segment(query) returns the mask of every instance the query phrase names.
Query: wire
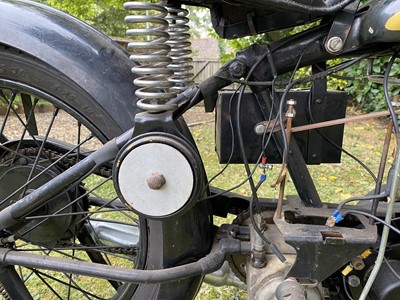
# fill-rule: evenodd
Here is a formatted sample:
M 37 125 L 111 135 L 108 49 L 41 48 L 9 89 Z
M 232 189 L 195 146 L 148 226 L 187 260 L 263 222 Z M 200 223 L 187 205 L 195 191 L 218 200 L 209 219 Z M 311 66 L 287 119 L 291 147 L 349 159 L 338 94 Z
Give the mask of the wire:
M 360 296 L 360 300 L 365 300 L 377 276 L 381 266 L 382 265 L 386 247 L 389 236 L 389 226 L 384 227 L 381 235 L 381 239 L 378 253 L 375 264 L 366 283 Z M 390 200 L 388 205 L 385 217 L 385 224 L 390 225 L 394 208 L 395 201 L 399 184 L 399 176 L 394 176 L 392 180 L 392 184 L 390 190 Z M 385 94 L 385 98 L 388 103 L 389 109 L 391 112 L 394 128 L 397 134 L 399 130 L 396 117 L 390 101 L 387 88 L 389 74 L 397 53 L 395 52 L 390 61 L 385 73 L 384 88 Z M 400 135 L 396 134 L 397 142 L 397 148 L 395 160 L 394 165 L 394 174 L 398 174 L 400 170 L 399 141 L 399 136 Z
M 337 205 L 337 210 L 341 211 L 340 210 L 344 207 L 343 206 L 351 202 L 356 201 L 365 201 L 377 199 L 383 199 L 387 198 L 388 195 L 385 193 L 377 195 L 372 195 L 361 197 L 355 197 L 349 198 L 339 203 L 338 207 Z
M 287 260 L 273 242 L 269 241 L 261 231 L 255 221 L 254 217 L 253 206 L 255 202 L 258 214 L 261 214 L 258 201 L 257 190 L 252 177 L 251 172 L 247 158 L 244 143 L 241 126 L 241 109 L 243 97 L 245 86 L 240 87 L 240 91 L 237 103 L 236 120 L 236 127 L 238 139 L 239 146 L 242 154 L 243 163 L 248 177 L 248 181 L 252 192 L 250 203 L 250 220 L 252 224 L 254 229 L 258 235 L 265 243 L 269 245 L 271 249 L 281 262 L 285 262 Z M 267 57 L 275 77 L 276 77 L 276 73 L 271 54 L 266 44 L 267 52 L 252 66 L 246 77 L 246 81 L 251 77 L 255 69 L 262 60 Z
M 295 74 L 297 71 L 300 65 L 302 59 L 307 49 L 316 42 L 319 38 L 319 37 L 310 42 L 306 47 L 304 47 L 297 62 L 295 67 L 289 80 L 289 82 L 282 97 L 281 98 L 279 107 L 278 112 L 279 119 L 283 141 L 284 146 L 284 150 L 282 156 L 282 162 L 283 166 L 287 161 L 287 158 L 289 150 L 289 145 L 288 140 L 285 129 L 283 117 L 283 108 L 285 100 L 287 94 L 291 88 L 290 86 L 294 79 Z
M 343 274 L 342 276 L 343 282 L 344 293 L 345 291 L 346 296 L 348 299 L 349 300 L 353 300 L 353 299 L 347 286 L 347 283 L 346 278 Z
M 397 116 L 395 112 L 389 96 L 388 84 L 390 72 L 393 66 L 394 62 L 397 57 L 398 53 L 396 51 L 393 56 L 391 58 L 387 66 L 384 76 L 383 88 L 385 100 L 386 100 L 393 122 L 395 134 L 396 134 L 397 141 L 398 143 L 400 138 L 399 129 L 399 125 L 397 121 Z
M 377 182 L 377 178 L 370 168 L 364 163 L 359 159 L 348 151 L 335 143 L 324 134 L 318 129 L 315 129 L 318 134 L 329 143 L 334 147 L 347 155 L 359 164 L 368 172 L 375 182 L 376 183 Z M 309 94 L 308 105 L 308 110 L 311 123 L 315 123 L 312 113 L 311 104 L 311 93 Z
M 376 216 L 369 213 L 357 210 L 346 210 L 342 215 L 343 219 L 344 218 L 348 215 L 357 215 L 357 214 L 366 216 L 375 220 L 378 222 L 382 223 L 382 224 L 396 233 L 400 235 L 400 230 L 394 226 L 390 224 Z
M 253 81 L 238 79 L 230 77 L 227 77 L 219 75 L 213 75 L 216 77 L 225 80 L 230 81 L 234 83 L 238 83 L 243 85 L 254 86 L 271 86 L 275 84 L 275 85 L 280 86 L 286 86 L 288 83 L 288 81 L 276 81 L 275 83 L 272 81 Z
M 240 88 L 239 86 L 234 92 L 231 97 L 229 101 L 229 104 L 228 109 L 230 118 L 229 121 L 231 132 L 231 139 L 232 137 L 231 144 L 231 150 L 230 155 L 227 162 L 223 168 L 209 180 L 205 188 L 206 189 L 210 186 L 211 182 L 215 180 L 218 177 L 227 169 L 230 164 L 232 157 L 233 157 L 235 141 L 234 143 L 235 136 L 234 138 L 234 130 L 231 115 L 231 110 L 232 104 L 234 97 L 237 93 Z
M 332 73 L 335 73 L 343 69 L 347 68 L 356 63 L 364 59 L 369 57 L 374 54 L 368 53 L 357 58 L 347 62 L 341 63 L 339 65 L 332 67 L 328 70 L 306 77 L 295 80 L 289 84 L 288 85 L 283 94 L 281 97 L 281 100 L 279 110 L 280 117 L 284 118 L 282 117 L 283 112 L 283 103 L 286 98 L 288 93 L 292 88 L 294 86 L 298 84 L 301 84 L 316 80 L 316 79 L 320 79 L 325 77 Z M 285 134 L 284 133 L 284 128 L 281 128 L 282 136 L 283 134 L 284 145 L 287 145 L 287 139 Z M 288 153 L 288 149 L 284 149 L 286 150 L 284 151 L 285 155 Z
M 392 265 L 386 257 L 383 257 L 384 260 L 390 270 L 396 278 L 400 281 L 400 276 L 394 269 Z

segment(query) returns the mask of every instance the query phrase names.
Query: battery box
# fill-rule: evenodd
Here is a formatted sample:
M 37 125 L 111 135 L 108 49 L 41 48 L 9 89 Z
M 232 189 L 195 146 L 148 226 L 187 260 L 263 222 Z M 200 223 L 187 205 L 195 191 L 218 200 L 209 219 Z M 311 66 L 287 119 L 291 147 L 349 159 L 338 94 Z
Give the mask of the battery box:
M 234 92 L 224 91 L 219 94 L 216 109 L 215 135 L 216 143 L 216 150 L 220 163 L 244 163 L 238 142 L 236 117 L 238 94 L 232 96 Z M 322 99 L 310 100 L 310 90 L 296 90 L 288 93 L 286 99 L 293 99 L 297 102 L 295 106 L 296 115 L 293 121 L 293 127 L 311 124 L 309 110 L 310 106 L 313 121 L 317 123 L 346 117 L 347 92 L 338 91 L 327 91 Z M 295 139 L 307 164 L 334 163 L 339 163 L 341 159 L 341 151 L 331 144 L 328 140 L 339 146 L 342 146 L 344 125 L 337 125 L 323 128 L 294 133 L 291 139 Z M 240 121 L 246 156 L 250 163 L 256 163 L 262 150 L 263 136 L 255 133 L 254 129 L 257 124 L 265 120 L 265 116 L 269 116 L 269 110 L 264 106 L 264 115 L 260 105 L 252 91 L 248 91 L 243 94 L 241 105 L 241 117 Z M 266 149 L 267 162 L 273 164 L 282 162 L 281 155 L 273 138 Z M 279 99 L 283 93 L 278 92 Z M 273 133 L 281 135 L 280 131 Z M 286 113 L 286 104 L 284 110 Z M 267 100 L 271 103 L 271 99 Z

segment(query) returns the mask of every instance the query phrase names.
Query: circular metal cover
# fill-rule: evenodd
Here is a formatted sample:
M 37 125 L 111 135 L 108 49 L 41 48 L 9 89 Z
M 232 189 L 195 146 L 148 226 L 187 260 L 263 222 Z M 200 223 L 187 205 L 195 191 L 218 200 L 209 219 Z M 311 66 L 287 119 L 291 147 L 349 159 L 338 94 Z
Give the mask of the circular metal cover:
M 136 211 L 151 217 L 162 217 L 170 215 L 181 209 L 187 202 L 191 196 L 194 185 L 194 175 L 190 164 L 185 156 L 178 150 L 170 145 L 163 143 L 153 142 L 139 145 L 138 147 L 131 149 L 126 149 L 127 153 L 120 163 L 117 179 L 120 193 L 129 206 Z M 149 178 L 155 174 L 160 174 L 165 180 L 161 187 L 156 189 L 149 184 Z

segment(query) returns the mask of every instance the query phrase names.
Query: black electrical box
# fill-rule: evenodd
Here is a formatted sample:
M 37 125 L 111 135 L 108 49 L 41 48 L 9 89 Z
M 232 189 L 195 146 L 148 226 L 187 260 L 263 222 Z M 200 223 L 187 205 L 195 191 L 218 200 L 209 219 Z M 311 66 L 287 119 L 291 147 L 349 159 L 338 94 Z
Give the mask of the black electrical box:
M 293 127 L 311 124 L 311 119 L 314 123 L 344 118 L 346 113 L 347 93 L 339 91 L 327 91 L 322 99 L 310 99 L 310 90 L 297 90 L 289 92 L 286 98 L 296 100 L 295 110 L 296 114 L 293 120 Z M 219 95 L 216 107 L 216 137 L 216 149 L 220 163 L 243 163 L 237 135 L 236 116 L 238 95 L 228 91 L 222 91 Z M 323 128 L 294 133 L 292 136 L 296 141 L 307 164 L 334 163 L 339 163 L 341 158 L 341 151 L 330 142 L 332 142 L 338 146 L 342 146 L 344 125 L 337 125 Z M 243 94 L 241 105 L 241 118 L 240 122 L 246 155 L 249 163 L 256 163 L 262 150 L 263 136 L 255 134 L 255 126 L 265 120 L 265 116 L 269 116 L 269 112 L 265 105 L 259 102 L 252 92 L 248 91 Z M 266 149 L 267 163 L 282 163 L 282 158 L 275 142 L 272 138 Z M 283 93 L 278 93 L 279 100 Z M 281 135 L 281 131 L 275 133 Z M 271 99 L 266 99 L 271 103 Z M 310 115 L 309 108 L 312 110 Z M 284 111 L 286 113 L 286 104 Z

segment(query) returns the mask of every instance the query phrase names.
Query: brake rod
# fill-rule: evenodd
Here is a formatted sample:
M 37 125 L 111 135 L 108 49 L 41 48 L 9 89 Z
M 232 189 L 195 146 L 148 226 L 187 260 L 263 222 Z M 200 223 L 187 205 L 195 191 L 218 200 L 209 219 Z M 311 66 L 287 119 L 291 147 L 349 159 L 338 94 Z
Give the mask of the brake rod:
M 141 270 L 121 267 L 68 259 L 60 257 L 47 256 L 4 248 L 0 248 L 0 265 L 6 266 L 15 265 L 31 268 L 35 268 L 100 278 L 110 280 L 137 283 L 159 283 L 179 280 L 195 276 L 208 274 L 220 269 L 225 260 L 226 255 L 231 254 L 247 254 L 251 252 L 250 242 L 242 242 L 236 239 L 229 238 L 225 238 L 214 244 L 209 254 L 195 262 L 160 270 Z
M 344 124 L 353 122 L 362 121 L 388 116 L 390 115 L 390 111 L 380 111 L 382 112 L 377 112 L 355 116 L 338 119 L 327 121 L 311 124 L 298 126 L 296 127 L 292 127 L 291 132 L 293 133 L 317 129 Z M 273 130 L 274 133 L 280 130 L 280 126 L 278 124 Z M 260 125 L 263 126 L 264 122 L 256 124 L 256 128 Z M 265 128 L 266 132 L 270 132 L 272 128 Z M 395 113 L 398 114 L 400 113 L 400 109 L 395 111 Z
M 383 112 L 378 112 L 361 115 L 359 116 L 355 116 L 349 117 L 333 120 L 322 122 L 306 125 L 294 127 L 292 129 L 292 133 L 322 128 L 354 122 L 361 121 L 383 117 L 391 115 L 389 111 L 381 111 Z M 396 114 L 400 113 L 400 109 L 395 111 Z

